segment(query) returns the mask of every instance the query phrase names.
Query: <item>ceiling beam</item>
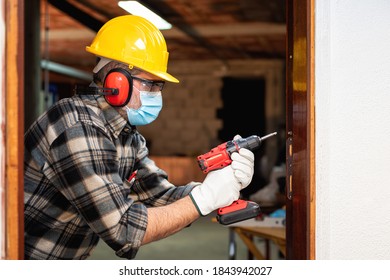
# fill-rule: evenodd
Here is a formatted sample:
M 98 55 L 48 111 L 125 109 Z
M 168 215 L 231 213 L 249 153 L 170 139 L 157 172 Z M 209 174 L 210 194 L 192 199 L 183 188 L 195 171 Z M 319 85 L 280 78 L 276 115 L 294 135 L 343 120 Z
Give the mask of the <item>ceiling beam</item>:
M 212 25 L 194 25 L 193 29 L 196 30 L 197 34 L 203 37 L 234 36 L 263 35 L 286 35 L 286 24 L 266 23 L 238 23 L 236 24 Z M 182 37 L 186 36 L 177 29 L 175 27 L 174 29 L 166 30 L 162 31 L 165 37 L 174 38 Z
M 200 36 L 206 37 L 223 36 L 234 36 L 238 37 L 243 36 L 254 36 L 273 35 L 286 35 L 286 24 L 254 23 L 240 23 L 238 24 L 232 24 L 219 26 L 211 25 L 196 25 L 194 28 Z M 68 40 L 91 39 L 97 34 L 91 30 L 87 30 L 71 28 L 66 29 L 56 30 L 51 30 L 49 38 L 51 40 L 56 40 L 66 38 Z M 178 28 L 173 28 L 169 30 L 163 30 L 162 32 L 165 38 L 182 38 L 189 37 Z
M 103 26 L 104 22 L 102 22 L 91 16 L 87 13 L 81 10 L 68 2 L 64 0 L 48 0 L 49 3 L 69 16 L 82 24 L 96 32 Z

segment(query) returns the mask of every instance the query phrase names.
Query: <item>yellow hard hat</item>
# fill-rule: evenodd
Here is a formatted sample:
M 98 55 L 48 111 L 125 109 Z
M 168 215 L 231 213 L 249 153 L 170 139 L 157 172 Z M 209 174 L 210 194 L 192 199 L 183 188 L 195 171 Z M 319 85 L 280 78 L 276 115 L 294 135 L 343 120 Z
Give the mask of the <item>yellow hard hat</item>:
M 167 72 L 167 66 L 169 53 L 167 52 L 167 48 L 165 40 L 160 30 L 147 20 L 139 16 L 131 15 L 126 15 L 114 18 L 105 23 L 98 32 L 91 45 L 86 47 L 87 51 L 96 55 L 118 61 L 129 65 L 130 68 L 135 67 L 152 74 L 166 81 L 177 83 L 180 82 Z

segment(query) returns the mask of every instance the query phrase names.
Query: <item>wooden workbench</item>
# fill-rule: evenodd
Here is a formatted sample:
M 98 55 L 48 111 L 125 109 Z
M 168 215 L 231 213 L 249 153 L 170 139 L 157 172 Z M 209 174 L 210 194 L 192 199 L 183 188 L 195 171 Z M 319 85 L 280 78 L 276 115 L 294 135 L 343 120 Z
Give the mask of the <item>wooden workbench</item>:
M 229 259 L 235 259 L 236 255 L 236 246 L 235 235 L 238 235 L 248 249 L 248 259 L 253 257 L 260 260 L 269 259 L 269 248 L 270 242 L 274 243 L 282 254 L 284 256 L 286 256 L 286 232 L 285 227 L 277 226 L 279 227 L 263 227 L 261 222 L 257 222 L 254 218 L 250 220 L 244 221 L 238 223 L 232 224 L 227 226 L 230 232 L 229 235 Z M 254 241 L 254 236 L 265 240 L 266 246 L 266 254 L 261 253 L 259 249 L 256 245 Z
M 239 236 L 246 246 L 251 255 L 260 260 L 265 259 L 269 259 L 269 241 L 273 242 L 278 248 L 281 253 L 285 256 L 286 254 L 286 241 L 285 228 L 271 227 L 252 227 L 236 226 L 232 226 L 228 228 Z M 266 243 L 266 255 L 264 256 L 256 246 L 254 242 L 254 237 L 258 237 L 264 239 Z M 235 242 L 233 239 L 228 242 Z M 233 254 L 231 257 L 229 258 L 234 258 Z

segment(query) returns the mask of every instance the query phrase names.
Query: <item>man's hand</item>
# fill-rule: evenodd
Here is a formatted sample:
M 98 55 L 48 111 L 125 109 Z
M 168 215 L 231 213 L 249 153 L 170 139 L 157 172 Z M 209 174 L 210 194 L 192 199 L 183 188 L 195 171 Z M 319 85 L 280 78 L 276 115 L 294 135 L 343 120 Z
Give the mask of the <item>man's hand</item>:
M 254 156 L 252 152 L 246 149 L 239 149 L 241 151 L 231 154 L 232 164 L 222 169 L 211 171 L 206 177 L 202 184 L 192 190 L 190 196 L 200 214 L 204 216 L 221 207 L 227 206 L 239 198 L 240 190 L 248 186 L 252 179 L 254 168 Z

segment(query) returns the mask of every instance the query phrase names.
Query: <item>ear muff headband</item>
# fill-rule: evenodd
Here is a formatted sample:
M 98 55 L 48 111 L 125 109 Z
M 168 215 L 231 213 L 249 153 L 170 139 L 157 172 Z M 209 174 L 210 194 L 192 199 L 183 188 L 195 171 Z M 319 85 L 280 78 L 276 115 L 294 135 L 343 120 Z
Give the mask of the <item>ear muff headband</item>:
M 119 93 L 114 95 L 105 94 L 106 101 L 112 106 L 117 107 L 121 107 L 127 104 L 130 100 L 132 93 L 132 78 L 129 72 L 121 68 L 115 68 L 110 70 L 106 77 L 104 81 L 104 88 L 113 88 L 118 89 Z
M 76 94 L 83 95 L 117 95 L 119 92 L 119 90 L 115 88 L 111 88 L 93 87 L 88 87 L 81 85 L 76 85 L 74 90 Z

